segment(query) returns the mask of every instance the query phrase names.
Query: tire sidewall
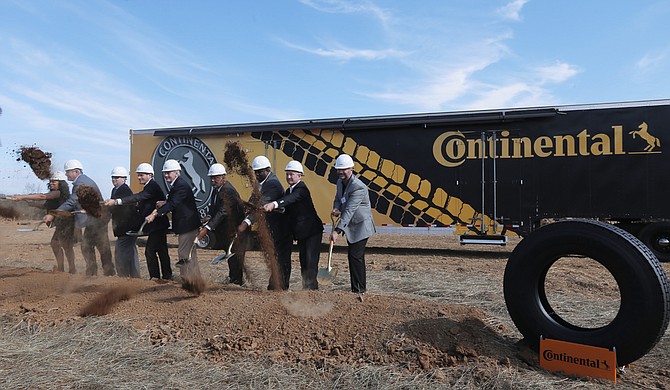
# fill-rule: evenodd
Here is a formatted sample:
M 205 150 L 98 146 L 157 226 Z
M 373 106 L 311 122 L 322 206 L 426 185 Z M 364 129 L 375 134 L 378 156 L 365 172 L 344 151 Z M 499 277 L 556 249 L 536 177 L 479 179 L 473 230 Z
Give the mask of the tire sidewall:
M 537 347 L 541 336 L 554 339 L 608 348 L 616 347 L 618 352 L 618 363 L 626 364 L 639 358 L 656 343 L 660 327 L 667 327 L 667 291 L 663 291 L 658 275 L 649 263 L 656 260 L 644 245 L 628 233 L 609 225 L 593 221 L 562 221 L 545 226 L 520 242 L 513 252 L 506 267 L 504 279 L 504 294 L 509 313 L 514 322 L 530 344 Z M 621 297 L 621 305 L 615 318 L 608 324 L 602 327 L 585 329 L 568 323 L 553 312 L 547 300 L 544 287 L 547 272 L 558 259 L 569 254 L 584 256 L 598 262 L 610 272 L 618 285 Z

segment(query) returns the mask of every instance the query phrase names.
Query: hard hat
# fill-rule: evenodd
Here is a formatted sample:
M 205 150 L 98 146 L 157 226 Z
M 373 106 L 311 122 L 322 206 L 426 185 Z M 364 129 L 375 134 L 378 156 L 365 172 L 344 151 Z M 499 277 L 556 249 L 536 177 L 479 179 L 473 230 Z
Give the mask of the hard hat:
M 140 163 L 136 169 L 136 173 L 143 173 L 150 174 L 154 174 L 154 170 L 152 166 L 150 164 L 146 163 Z
M 64 172 L 60 171 L 57 171 L 53 173 L 50 179 L 50 180 L 55 181 L 67 180 L 67 178 Z
M 223 164 L 217 163 L 211 165 L 208 172 L 208 176 L 213 176 L 226 175 L 227 173 L 225 168 Z
M 179 171 L 181 171 L 181 167 L 178 161 L 173 159 L 169 159 L 165 161 L 165 162 L 162 169 L 162 172 Z
M 128 172 L 126 168 L 120 166 L 116 166 L 111 172 L 111 176 L 114 177 L 128 177 Z
M 285 171 L 291 171 L 298 172 L 302 174 L 304 174 L 303 167 L 301 163 L 297 161 L 293 160 L 289 161 L 285 168 Z
M 83 170 L 83 165 L 77 160 L 69 160 L 65 162 L 64 166 L 64 170 L 66 171 L 70 170 L 77 169 Z
M 337 158 L 335 162 L 335 169 L 343 169 L 352 168 L 354 167 L 354 163 L 352 157 L 346 154 L 342 154 L 337 157 Z
M 271 164 L 268 158 L 264 156 L 256 156 L 252 161 L 252 168 L 254 171 L 269 168 L 271 167 Z

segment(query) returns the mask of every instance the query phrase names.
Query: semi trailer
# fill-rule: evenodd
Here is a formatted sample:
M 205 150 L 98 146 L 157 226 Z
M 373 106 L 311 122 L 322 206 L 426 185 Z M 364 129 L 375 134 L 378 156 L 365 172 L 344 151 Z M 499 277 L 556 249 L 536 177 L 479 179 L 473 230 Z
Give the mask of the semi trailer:
M 375 222 L 379 233 L 457 234 L 461 243 L 505 244 L 510 236 L 526 236 L 545 224 L 568 219 L 592 219 L 613 224 L 637 236 L 662 261 L 670 261 L 670 208 L 665 204 L 670 188 L 666 177 L 670 169 L 670 154 L 663 152 L 670 143 L 670 99 L 629 102 L 374 116 L 350 117 L 144 129 L 130 129 L 131 167 L 149 161 L 158 172 L 166 159 L 177 159 L 182 167 L 182 175 L 190 182 L 202 216 L 206 215 L 212 191 L 206 172 L 212 163 L 222 162 L 227 142 L 238 142 L 251 159 L 258 155 L 266 155 L 281 178 L 287 161 L 299 160 L 305 168 L 304 180 L 308 185 L 323 221 L 329 221 L 337 177 L 333 163 L 341 152 L 351 155 L 355 163 L 355 172 L 369 187 Z M 245 199 L 251 192 L 248 177 L 229 173 L 228 177 Z M 157 177 L 159 184 L 166 190 L 164 179 Z M 133 181 L 134 191 L 140 186 Z

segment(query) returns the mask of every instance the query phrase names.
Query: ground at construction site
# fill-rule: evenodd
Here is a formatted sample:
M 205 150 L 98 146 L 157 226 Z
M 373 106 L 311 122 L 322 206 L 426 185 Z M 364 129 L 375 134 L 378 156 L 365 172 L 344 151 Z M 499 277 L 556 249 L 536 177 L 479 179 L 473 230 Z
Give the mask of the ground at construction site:
M 159 283 L 147 280 L 146 262 L 141 261 L 142 279 L 124 279 L 116 277 L 84 277 L 84 259 L 76 248 L 78 275 L 52 272 L 55 261 L 48 242 L 53 231 L 43 225 L 34 231 L 19 231 L 36 225 L 40 220 L 0 219 L 0 370 L 5 388 L 54 388 L 159 389 L 232 388 L 299 389 L 366 388 L 389 389 L 425 388 L 494 389 L 582 388 L 670 388 L 670 341 L 667 335 L 645 356 L 619 375 L 616 385 L 606 380 L 572 378 L 540 369 L 537 354 L 523 346 L 520 335 L 506 312 L 502 282 L 507 258 L 519 240 L 512 237 L 507 246 L 459 245 L 455 236 L 409 235 L 376 235 L 369 239 L 367 257 L 368 293 L 360 296 L 350 292 L 345 245 L 336 244 L 332 263 L 339 271 L 333 283 L 315 291 L 301 291 L 298 259 L 295 253 L 289 292 L 267 292 L 268 272 L 260 251 L 246 252 L 247 282 L 243 287 L 223 283 L 228 271 L 226 264 L 209 264 L 221 252 L 199 249 L 198 258 L 208 288 L 197 297 L 175 282 Z M 591 313 L 608 306 L 615 285 L 600 265 L 578 261 L 566 264 L 552 287 L 573 304 L 573 312 Z M 327 248 L 324 244 L 320 267 L 326 264 Z M 174 260 L 177 248 L 170 248 Z

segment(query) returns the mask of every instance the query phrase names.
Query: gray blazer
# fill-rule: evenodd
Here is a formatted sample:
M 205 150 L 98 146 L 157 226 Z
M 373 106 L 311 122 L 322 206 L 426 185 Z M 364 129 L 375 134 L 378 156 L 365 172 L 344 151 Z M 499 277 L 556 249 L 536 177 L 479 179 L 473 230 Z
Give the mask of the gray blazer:
M 340 178 L 337 182 L 337 189 L 333 209 L 339 209 L 341 213 L 340 220 L 334 227 L 343 231 L 349 243 L 355 243 L 361 240 L 368 238 L 376 231 L 372 215 L 368 187 L 353 174 L 344 192 L 342 190 L 343 184 Z

